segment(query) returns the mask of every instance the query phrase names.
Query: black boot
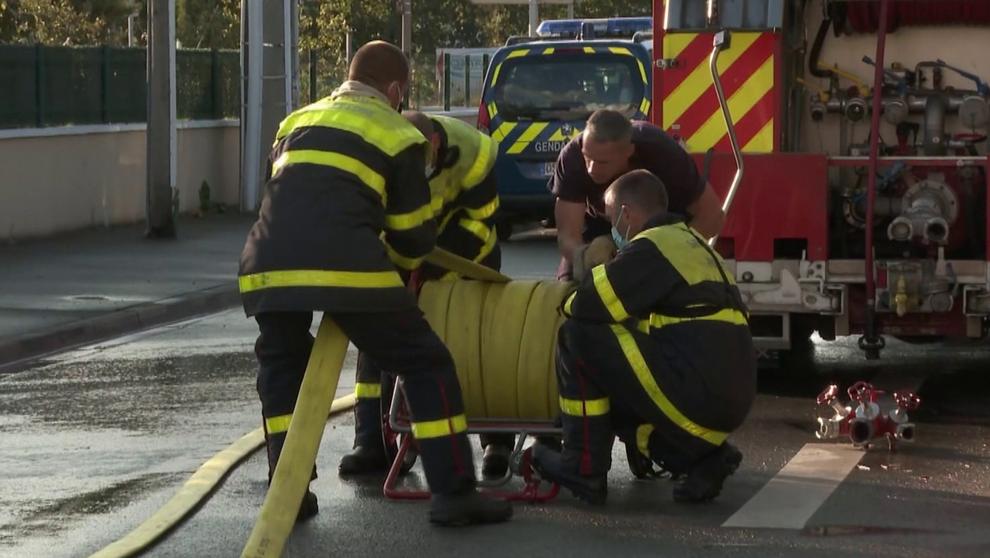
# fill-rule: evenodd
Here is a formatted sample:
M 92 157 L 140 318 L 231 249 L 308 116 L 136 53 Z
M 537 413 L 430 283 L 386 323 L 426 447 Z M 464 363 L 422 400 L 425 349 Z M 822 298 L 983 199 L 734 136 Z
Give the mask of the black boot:
M 584 476 L 575 471 L 570 471 L 563 465 L 561 453 L 545 447 L 541 443 L 532 445 L 532 465 L 541 478 L 554 482 L 568 489 L 578 498 L 590 504 L 597 505 L 605 504 L 607 497 L 607 476 L 603 474 L 595 476 Z
M 339 476 L 349 476 L 379 474 L 385 473 L 388 465 L 387 459 L 383 448 L 377 447 L 358 445 L 349 453 L 342 457 L 338 467 Z
M 742 454 L 738 449 L 726 442 L 695 464 L 687 475 L 686 479 L 674 487 L 673 497 L 676 502 L 685 503 L 697 503 L 710 501 L 719 495 L 725 478 L 734 473 L 738 468 L 742 460 Z
M 512 515 L 512 508 L 509 501 L 486 497 L 472 488 L 467 490 L 448 494 L 434 494 L 431 499 L 429 518 L 430 522 L 442 526 L 454 527 L 475 524 L 497 523 L 507 521 Z
M 296 520 L 296 523 L 300 523 L 309 519 L 318 514 L 319 509 L 317 497 L 312 491 L 307 490 L 300 505 Z

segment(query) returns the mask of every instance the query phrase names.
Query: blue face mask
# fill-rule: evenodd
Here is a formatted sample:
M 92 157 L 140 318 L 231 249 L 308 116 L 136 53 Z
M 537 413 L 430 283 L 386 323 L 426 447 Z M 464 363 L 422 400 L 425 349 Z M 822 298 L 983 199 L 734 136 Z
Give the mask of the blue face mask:
M 612 225 L 611 230 L 611 235 L 614 243 L 617 249 L 621 250 L 630 243 L 626 237 L 629 231 L 629 227 L 627 226 L 625 237 L 618 232 L 617 225 L 619 220 L 624 209 L 622 206 L 616 220 Z

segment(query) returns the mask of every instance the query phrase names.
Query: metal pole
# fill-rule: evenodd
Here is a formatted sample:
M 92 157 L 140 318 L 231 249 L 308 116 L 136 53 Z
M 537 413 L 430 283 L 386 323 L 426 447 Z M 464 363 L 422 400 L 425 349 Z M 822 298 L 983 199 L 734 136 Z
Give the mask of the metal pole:
M 567 18 L 569 19 L 573 19 L 574 17 L 574 1 L 572 0 L 567 6 Z
M 864 337 L 860 339 L 859 345 L 863 349 L 868 360 L 879 359 L 879 351 L 884 347 L 884 341 L 877 335 L 875 314 L 876 296 L 874 250 L 874 219 L 879 149 L 879 132 L 883 81 L 884 77 L 886 29 L 889 17 L 889 0 L 880 0 L 879 27 L 877 33 L 877 39 L 872 98 L 872 105 L 866 217 L 865 243 L 866 320 Z
M 469 54 L 465 56 L 464 65 L 465 63 L 464 75 L 464 106 L 467 107 L 471 106 L 470 83 L 470 72 L 471 58 Z
M 147 225 L 146 236 L 150 238 L 168 238 L 176 236 L 172 209 L 172 202 L 175 168 L 173 164 L 174 150 L 175 101 L 174 96 L 174 0 L 149 0 L 148 5 L 149 36 L 147 53 L 148 99 L 148 111 L 146 154 L 146 213 Z
M 262 2 L 258 1 L 244 1 L 246 26 L 246 42 L 245 63 L 242 67 L 242 76 L 245 81 L 241 125 L 244 133 L 242 142 L 241 197 L 241 207 L 243 211 L 254 211 L 257 207 L 260 189 L 260 166 L 262 98 L 262 66 L 263 46 L 262 39 L 263 33 Z
M 345 52 L 346 64 L 349 65 L 351 60 L 353 56 L 353 33 L 349 28 L 345 35 Z
M 412 0 L 401 0 L 401 49 L 411 60 L 412 53 L 411 49 L 412 29 Z
M 730 38 L 729 31 L 723 30 L 715 35 L 713 43 L 713 49 L 710 56 L 710 70 L 730 142 L 737 169 L 722 207 L 722 210 L 727 216 L 740 184 L 744 173 L 744 162 L 725 94 L 718 71 L 717 64 L 718 56 L 721 50 L 730 48 Z M 709 245 L 714 246 L 718 238 L 718 233 L 709 240 Z
M 138 14 L 131 14 L 127 16 L 127 19 L 128 47 L 132 47 L 135 46 L 134 21 Z
M 443 56 L 444 65 L 443 76 L 444 83 L 443 84 L 443 103 L 445 111 L 451 111 L 451 55 L 448 53 L 444 53 Z
M 315 52 L 315 49 L 309 49 L 309 87 L 310 91 L 309 100 L 310 103 L 315 103 L 318 98 L 317 89 L 317 64 Z
M 283 0 L 283 39 L 282 43 L 283 53 L 282 61 L 283 65 L 284 95 L 284 108 L 286 116 L 292 112 L 293 106 L 293 86 L 292 59 L 293 59 L 292 36 L 292 14 L 291 5 L 294 0 Z
M 536 31 L 538 24 L 538 0 L 529 0 L 529 29 L 528 33 L 531 37 L 536 35 Z

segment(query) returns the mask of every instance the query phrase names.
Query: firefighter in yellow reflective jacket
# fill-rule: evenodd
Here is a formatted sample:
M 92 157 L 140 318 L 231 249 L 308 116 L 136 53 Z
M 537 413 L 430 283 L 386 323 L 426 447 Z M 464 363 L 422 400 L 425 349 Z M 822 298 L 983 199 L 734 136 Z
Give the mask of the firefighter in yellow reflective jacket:
M 431 193 L 431 210 L 437 226 L 437 246 L 465 258 L 499 271 L 501 256 L 494 227 L 499 201 L 493 169 L 497 155 L 497 144 L 491 138 L 458 119 L 439 115 L 428 116 L 418 111 L 406 111 L 404 115 L 430 143 L 427 171 Z M 338 468 L 341 476 L 384 473 L 395 449 L 385 445 L 382 437 L 383 401 L 389 401 L 392 384 L 370 360 L 361 356 L 357 368 L 354 450 L 342 458 Z M 513 440 L 511 435 L 481 435 L 481 441 L 485 451 L 481 472 L 486 477 L 502 478 L 508 466 L 508 457 Z M 419 280 L 454 279 L 456 274 L 424 263 L 419 272 Z M 399 257 L 392 257 L 400 267 L 411 270 L 416 264 Z
M 239 283 L 246 312 L 256 318 L 261 332 L 255 347 L 260 366 L 257 387 L 261 399 L 271 474 L 280 454 L 313 342 L 310 330 L 313 310 L 329 315 L 364 355 L 403 378 L 412 416 L 412 430 L 419 443 L 427 481 L 432 492 L 430 521 L 447 525 L 503 521 L 512 514 L 509 504 L 484 498 L 476 491 L 472 452 L 467 439 L 463 402 L 451 355 L 427 323 L 388 255 L 415 264 L 433 248 L 436 237 L 425 170 L 425 138 L 396 111 L 409 85 L 409 65 L 401 50 L 385 42 L 372 42 L 357 51 L 349 68 L 349 79 L 329 97 L 291 113 L 281 124 L 270 159 L 271 168 L 258 220 L 250 232 L 241 259 Z M 308 492 L 297 517 L 305 518 L 317 513 L 316 496 Z
M 744 304 L 721 259 L 681 217 L 666 212 L 666 192 L 660 180 L 643 169 L 622 176 L 608 188 L 605 207 L 613 225 L 611 233 L 620 249 L 615 260 L 595 268 L 562 307 L 567 318 L 558 336 L 557 368 L 564 437 L 562 453 L 537 444 L 533 452 L 534 467 L 546 478 L 557 482 L 588 503 L 604 503 L 614 433 L 674 475 L 685 476 L 674 489 L 674 499 L 681 502 L 706 501 L 718 496 L 724 479 L 738 467 L 742 453 L 726 442 L 728 434 L 739 427 L 748 413 L 755 396 L 755 357 Z

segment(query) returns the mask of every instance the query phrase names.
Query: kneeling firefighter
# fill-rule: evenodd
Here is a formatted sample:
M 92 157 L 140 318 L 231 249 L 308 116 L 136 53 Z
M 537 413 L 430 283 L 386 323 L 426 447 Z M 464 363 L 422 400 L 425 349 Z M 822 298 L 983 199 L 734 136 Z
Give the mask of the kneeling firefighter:
M 603 504 L 607 496 L 606 474 L 611 464 L 611 448 L 615 434 L 666 470 L 683 478 L 674 489 L 674 500 L 684 502 L 708 501 L 718 496 L 723 482 L 740 464 L 743 455 L 725 439 L 743 423 L 755 397 L 755 355 L 746 310 L 739 292 L 721 259 L 680 216 L 668 212 L 664 184 L 648 171 L 638 170 L 623 175 L 611 185 L 606 195 L 606 211 L 613 225 L 611 234 L 620 250 L 613 261 L 596 267 L 562 307 L 567 318 L 558 335 L 557 369 L 564 438 L 562 453 L 536 443 L 533 450 L 533 465 L 542 476 L 570 489 L 578 497 L 590 503 Z
M 499 203 L 494 168 L 498 150 L 494 140 L 460 120 L 443 116 L 428 116 L 418 111 L 405 111 L 404 116 L 429 140 L 430 162 L 427 171 L 431 193 L 431 211 L 437 226 L 436 246 L 496 270 L 500 270 L 501 254 L 494 226 Z M 342 458 L 338 468 L 341 476 L 384 472 L 389 462 L 382 436 L 383 409 L 381 404 L 383 394 L 388 396 L 392 386 L 390 379 L 365 355 L 360 355 L 357 367 L 354 450 Z M 508 457 L 513 441 L 513 435 L 481 435 L 481 443 L 485 449 L 481 473 L 486 477 L 502 477 L 508 466 Z M 457 274 L 429 264 L 423 264 L 419 269 L 419 281 L 457 279 Z M 420 262 L 392 255 L 396 265 L 410 271 L 417 268 Z

